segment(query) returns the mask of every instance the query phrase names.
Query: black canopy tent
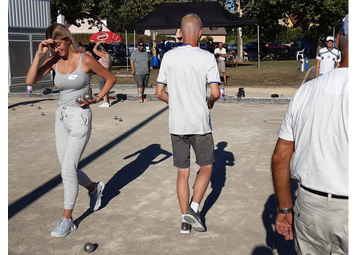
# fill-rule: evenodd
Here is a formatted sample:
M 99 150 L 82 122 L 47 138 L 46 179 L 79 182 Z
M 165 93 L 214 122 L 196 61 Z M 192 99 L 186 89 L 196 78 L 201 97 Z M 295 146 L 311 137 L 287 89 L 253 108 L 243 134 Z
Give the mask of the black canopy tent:
M 258 25 L 258 20 L 241 17 L 231 13 L 223 7 L 217 2 L 187 2 L 185 3 L 162 3 L 151 13 L 138 22 L 126 25 L 125 28 L 130 31 L 143 30 L 170 29 L 178 29 L 181 25 L 181 19 L 186 15 L 190 13 L 195 13 L 200 17 L 203 27 L 207 27 L 211 28 L 218 27 L 240 27 Z M 258 30 L 258 41 L 259 39 L 259 26 L 257 26 Z
M 201 19 L 203 27 L 240 27 L 253 25 L 257 25 L 258 21 L 257 19 L 252 19 L 239 17 L 231 13 L 224 8 L 217 2 L 191 2 L 187 3 L 162 3 L 150 14 L 139 21 L 125 26 L 126 30 L 144 30 L 167 29 L 175 29 L 180 28 L 181 20 L 186 14 L 193 13 L 197 14 Z

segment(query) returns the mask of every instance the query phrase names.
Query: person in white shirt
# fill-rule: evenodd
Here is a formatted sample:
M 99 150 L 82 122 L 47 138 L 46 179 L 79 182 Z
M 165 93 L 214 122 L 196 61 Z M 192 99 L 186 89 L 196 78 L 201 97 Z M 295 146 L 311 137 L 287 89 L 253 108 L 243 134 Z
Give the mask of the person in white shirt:
M 333 47 L 334 43 L 334 37 L 329 35 L 326 39 L 326 47 L 322 48 L 317 55 L 316 74 L 315 78 L 316 78 L 331 71 L 336 67 L 338 68 L 340 66 L 341 58 L 341 52 L 337 49 Z
M 156 96 L 161 100 L 169 104 L 169 131 L 171 136 L 173 151 L 173 160 L 174 166 L 178 168 L 177 185 L 177 194 L 182 215 L 181 226 L 181 234 L 190 234 L 191 226 L 195 230 L 201 232 L 207 231 L 200 218 L 199 207 L 211 178 L 212 166 L 215 160 L 214 153 L 214 143 L 212 135 L 211 119 L 209 111 L 220 96 L 220 78 L 216 62 L 213 54 L 208 51 L 200 49 L 197 45 L 202 32 L 202 24 L 200 18 L 195 14 L 188 14 L 182 18 L 180 34 L 183 38 L 184 45 L 171 50 L 165 54 L 162 62 L 157 80 Z M 190 192 L 188 180 L 190 173 L 190 148 L 193 147 L 196 158 L 196 163 L 200 166 L 200 170 L 195 181 L 192 201 L 189 207 Z M 207 82 L 211 90 L 210 96 L 207 100 Z
M 338 35 L 337 42 L 342 54 L 342 59 L 340 67 L 322 76 L 305 83 L 300 87 L 292 98 L 278 133 L 279 137 L 273 154 L 271 163 L 274 186 L 278 202 L 278 211 L 276 219 L 276 229 L 278 233 L 284 236 L 285 240 L 295 240 L 295 247 L 298 255 L 305 254 L 348 254 L 348 194 L 348 149 L 349 145 L 348 126 L 348 65 L 349 61 L 348 46 L 348 14 L 343 21 L 343 33 Z M 298 182 L 298 193 L 294 208 L 291 195 L 290 176 Z M 292 157 L 292 169 L 290 166 Z
M 226 50 L 223 46 L 223 44 L 224 43 L 220 42 L 217 48 L 214 50 L 214 54 L 216 58 L 217 63 L 219 70 L 219 71 L 223 73 L 224 85 L 227 86 L 227 81 L 225 65 L 225 57 L 227 56 L 226 54 Z

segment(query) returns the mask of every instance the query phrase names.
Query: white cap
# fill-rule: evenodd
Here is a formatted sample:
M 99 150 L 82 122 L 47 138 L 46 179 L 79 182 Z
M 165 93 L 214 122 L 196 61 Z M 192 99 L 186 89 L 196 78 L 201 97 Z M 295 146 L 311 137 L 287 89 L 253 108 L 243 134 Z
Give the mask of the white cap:
M 332 36 L 328 36 L 326 39 L 326 41 L 334 41 L 334 37 Z

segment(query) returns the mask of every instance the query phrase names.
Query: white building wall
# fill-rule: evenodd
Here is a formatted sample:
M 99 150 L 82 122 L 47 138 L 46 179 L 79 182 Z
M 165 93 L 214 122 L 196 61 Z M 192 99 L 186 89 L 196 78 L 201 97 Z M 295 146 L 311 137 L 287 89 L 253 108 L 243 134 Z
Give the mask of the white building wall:
M 50 0 L 8 0 L 8 27 L 19 27 L 44 28 L 48 27 L 51 23 Z
M 51 21 L 50 0 L 8 0 L 8 81 L 9 92 L 26 91 L 26 74 L 32 62 L 38 47 L 39 43 L 45 39 L 45 34 L 47 27 L 51 25 Z M 49 87 L 53 85 L 53 79 L 52 74 L 49 74 L 33 87 L 35 88 Z

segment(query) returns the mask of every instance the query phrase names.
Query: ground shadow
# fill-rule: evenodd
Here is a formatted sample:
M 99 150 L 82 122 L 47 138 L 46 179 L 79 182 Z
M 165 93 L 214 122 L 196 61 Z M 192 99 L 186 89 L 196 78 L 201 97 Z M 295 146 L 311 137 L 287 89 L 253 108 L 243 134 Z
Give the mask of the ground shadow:
M 294 241 L 292 240 L 288 241 L 284 240 L 284 237 L 275 231 L 275 221 L 277 214 L 277 199 L 275 194 L 272 194 L 268 199 L 265 205 L 264 211 L 262 215 L 262 219 L 264 226 L 266 230 L 266 245 L 272 249 L 276 249 L 279 255 L 293 255 L 297 254 L 294 247 Z M 291 195 L 294 203 L 296 198 L 295 193 L 298 188 L 297 182 L 293 179 L 291 179 Z
M 252 255 L 273 255 L 273 254 L 270 248 L 269 248 L 265 246 L 259 246 L 255 247 L 255 248 L 252 253 Z M 288 255 L 292 255 L 290 254 L 285 254 Z
M 73 221 L 78 228 L 79 226 L 82 221 L 83 220 L 94 212 L 93 210 L 89 209 L 87 209 L 82 215 L 75 220 Z
M 8 206 L 8 219 L 10 219 L 35 201 L 42 196 L 49 192 L 58 185 L 62 182 L 61 174 L 59 174 L 26 195 L 18 199 Z M 78 168 L 83 168 L 111 149 L 121 142 L 123 140 L 127 138 L 138 130 L 163 113 L 168 110 L 168 106 L 167 106 L 152 115 L 123 134 L 114 139 L 113 140 L 82 160 L 80 162 Z
M 33 106 L 31 107 L 35 107 L 35 104 L 47 101 L 51 101 L 58 100 L 57 98 L 53 99 L 46 99 L 32 100 L 21 102 L 17 102 L 19 103 L 13 104 L 8 106 L 8 109 L 14 108 L 20 106 L 30 105 L 30 107 L 33 103 Z
M 207 213 L 212 207 L 218 199 L 221 193 L 226 181 L 226 166 L 234 166 L 235 159 L 233 153 L 225 150 L 227 146 L 227 142 L 220 142 L 217 144 L 217 148 L 214 152 L 215 156 L 215 161 L 213 165 L 211 180 L 211 185 L 212 191 L 207 197 L 203 205 L 202 209 L 200 213 L 202 220 L 205 226 L 205 217 Z
M 159 163 L 169 158 L 172 154 L 162 149 L 159 144 L 152 144 L 145 148 L 125 157 L 124 160 L 138 155 L 136 159 L 119 170 L 106 184 L 103 194 L 102 200 L 102 204 L 101 208 L 106 207 L 109 202 L 115 197 L 119 194 L 121 189 L 133 181 L 141 175 L 148 169 L 150 165 L 154 165 Z M 157 157 L 163 155 L 159 160 L 155 161 Z

